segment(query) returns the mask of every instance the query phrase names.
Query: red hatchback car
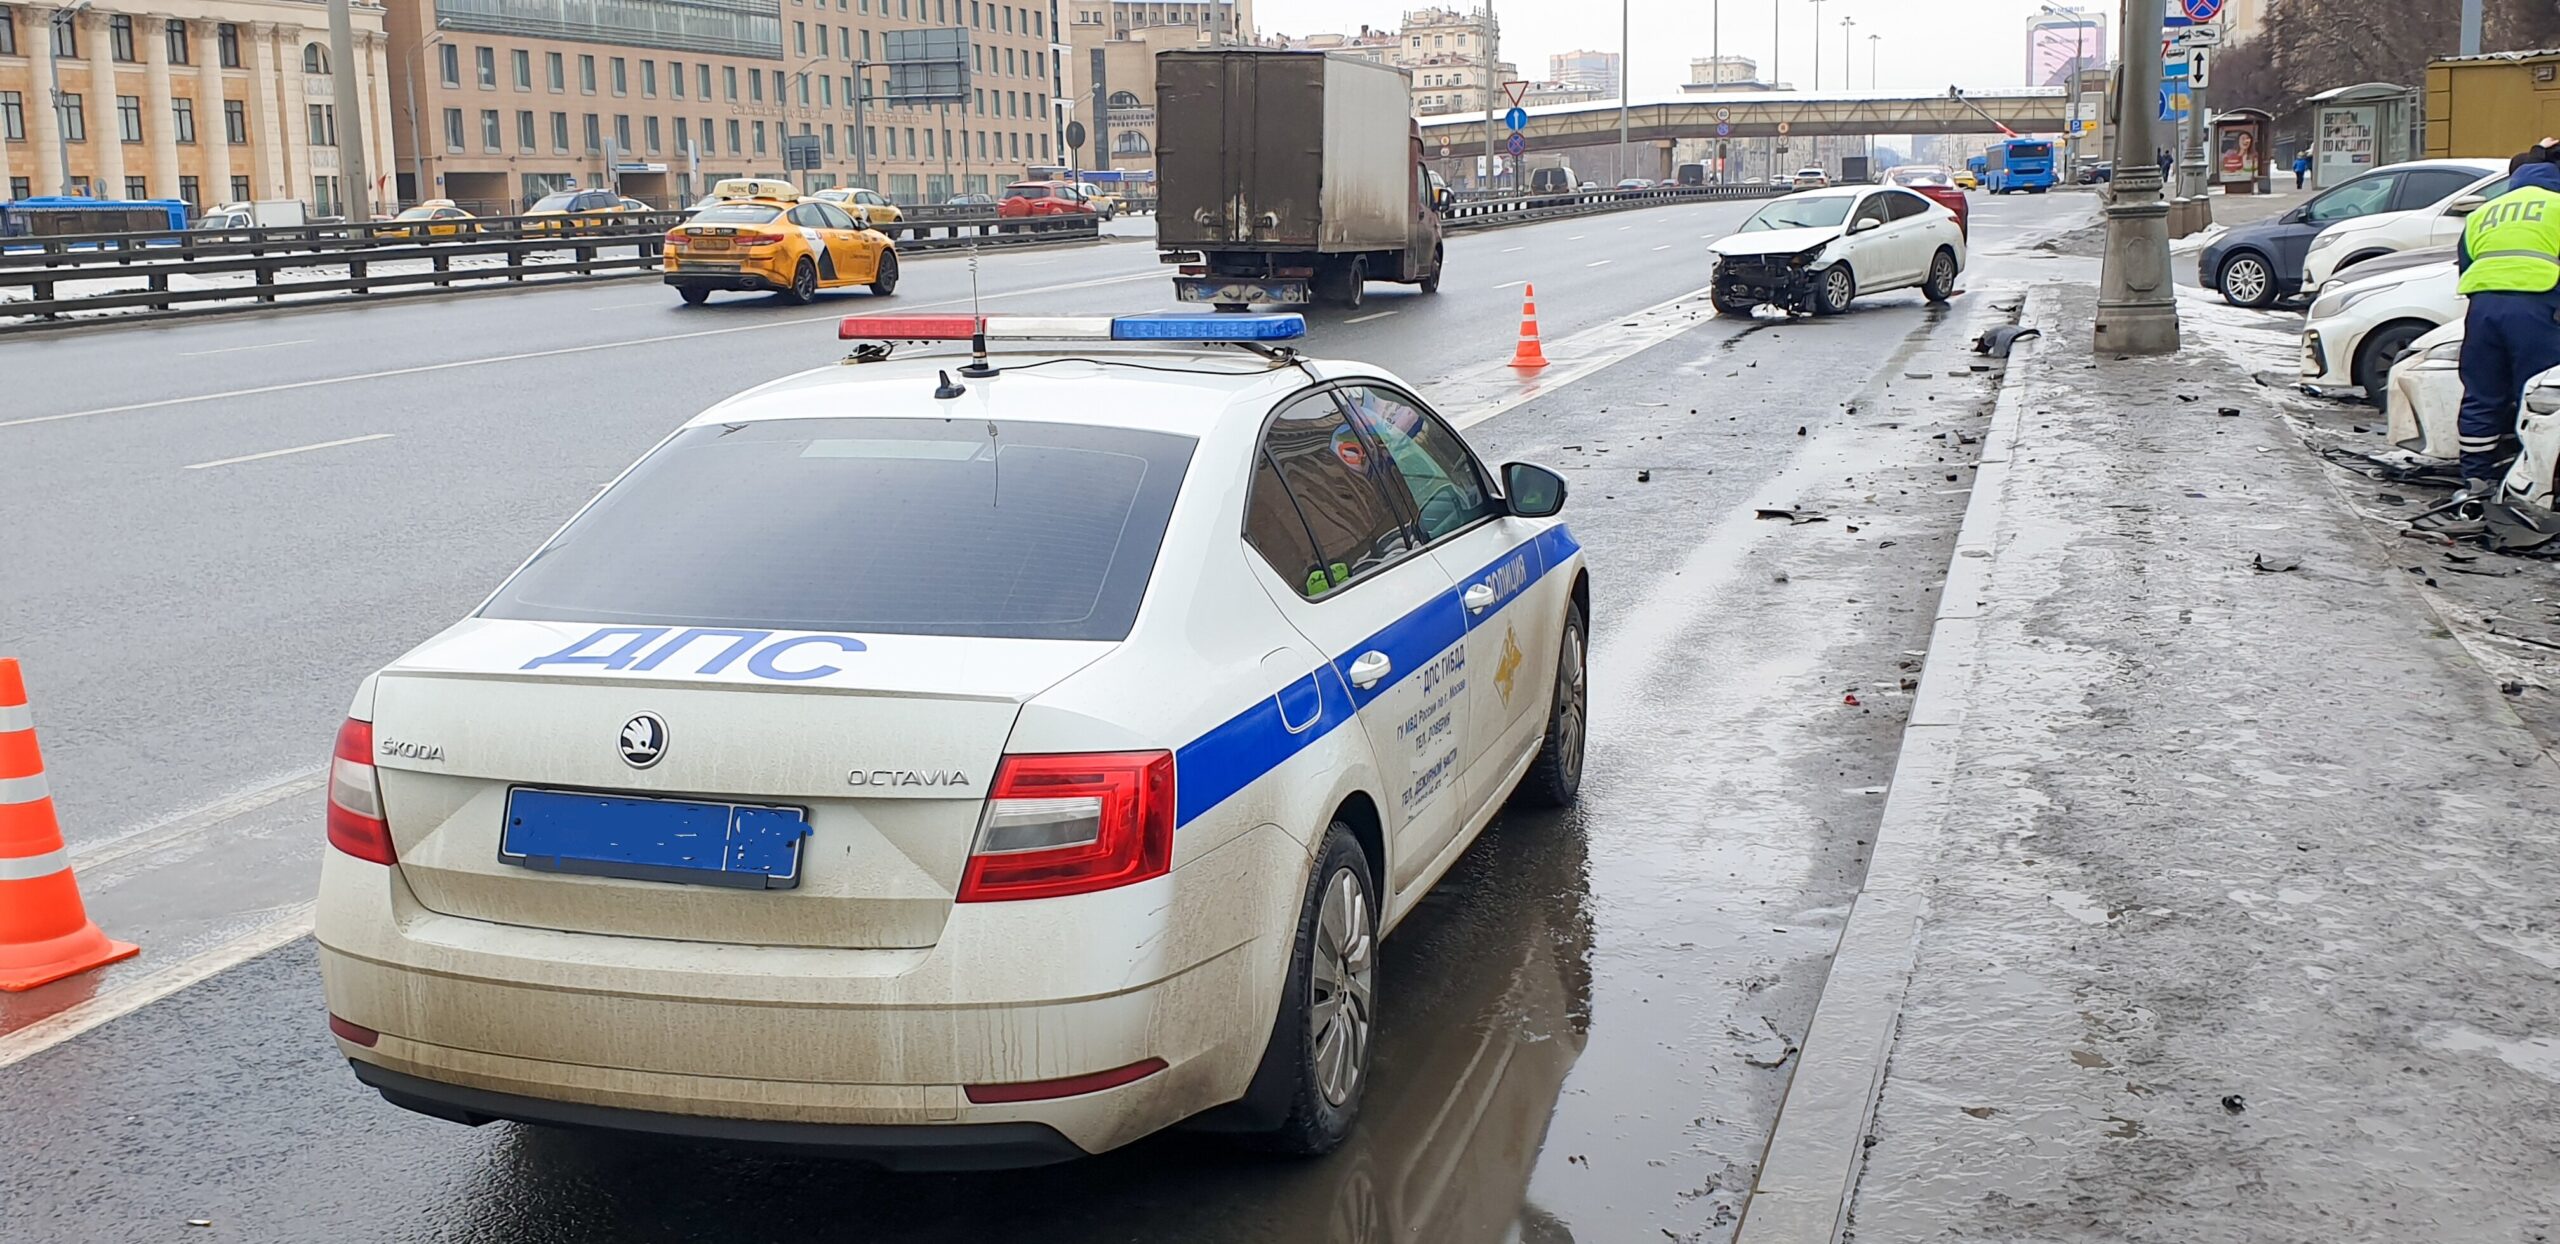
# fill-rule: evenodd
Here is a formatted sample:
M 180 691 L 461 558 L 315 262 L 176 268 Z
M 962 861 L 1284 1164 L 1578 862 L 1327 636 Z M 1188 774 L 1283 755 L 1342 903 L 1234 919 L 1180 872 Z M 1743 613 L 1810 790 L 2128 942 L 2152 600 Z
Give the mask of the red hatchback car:
M 1951 171 L 1939 166 L 1908 165 L 1895 167 L 1886 175 L 1889 184 L 1911 190 L 1949 209 L 1955 215 L 1961 232 L 1969 239 L 1969 211 L 1966 193 L 1954 183 Z
M 1074 184 L 1060 181 L 1027 181 L 1007 186 L 998 208 L 998 216 L 1010 218 L 1050 216 L 1095 213 L 1095 209 Z

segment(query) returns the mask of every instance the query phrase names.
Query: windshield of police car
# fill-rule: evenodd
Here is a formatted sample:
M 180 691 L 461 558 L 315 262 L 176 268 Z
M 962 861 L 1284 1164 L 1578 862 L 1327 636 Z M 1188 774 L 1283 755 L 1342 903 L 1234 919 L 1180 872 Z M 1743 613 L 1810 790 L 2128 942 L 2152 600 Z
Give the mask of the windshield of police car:
M 1741 228 L 1743 232 L 1812 227 L 1835 227 L 1845 220 L 1854 200 L 1847 195 L 1780 199 L 1764 207 Z
M 1083 640 L 1125 639 L 1144 592 L 1194 441 L 1172 434 L 1092 426 L 957 419 L 794 419 L 702 426 L 683 431 L 632 470 L 501 588 L 481 612 L 484 617 L 571 622 Z

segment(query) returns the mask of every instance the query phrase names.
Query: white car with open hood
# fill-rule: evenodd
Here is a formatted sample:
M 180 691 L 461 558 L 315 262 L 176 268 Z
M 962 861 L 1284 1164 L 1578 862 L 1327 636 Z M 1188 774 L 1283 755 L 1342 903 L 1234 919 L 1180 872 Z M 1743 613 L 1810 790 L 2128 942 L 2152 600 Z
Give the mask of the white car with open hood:
M 1366 1083 L 1379 979 L 1376 946 L 1511 798 L 1565 804 L 1581 780 L 1589 585 L 1556 474 L 1524 463 L 1493 470 L 1401 380 L 1370 366 L 1295 356 L 1296 315 L 857 316 L 843 334 L 866 343 L 986 339 L 1068 343 L 967 360 L 864 346 L 852 359 L 745 391 L 689 421 L 613 482 L 468 616 L 362 682 L 336 744 L 316 929 L 331 1029 L 358 1077 L 397 1105 L 472 1124 L 500 1120 L 822 1145 L 904 1168 L 1036 1164 L 1102 1151 L 1194 1117 L 1285 1152 L 1326 1152 L 1352 1127 Z
M 1952 298 L 1966 257 L 1964 231 L 1951 211 L 1909 190 L 1896 187 L 1847 186 L 1802 192 L 1768 202 L 1736 232 L 1710 244 L 1713 259 L 1712 300 L 1719 313 L 1742 315 L 1763 304 L 1828 316 L 1843 313 L 1855 297 L 1917 286 L 1931 302 Z

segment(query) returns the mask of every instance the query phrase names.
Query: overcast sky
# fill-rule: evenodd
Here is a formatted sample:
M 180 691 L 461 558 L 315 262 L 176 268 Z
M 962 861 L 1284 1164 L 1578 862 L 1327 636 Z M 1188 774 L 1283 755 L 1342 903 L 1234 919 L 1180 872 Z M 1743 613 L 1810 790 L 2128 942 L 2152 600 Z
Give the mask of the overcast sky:
M 1773 10 L 1783 24 L 1777 73 L 1801 89 L 1813 86 L 1813 37 L 1819 13 L 1822 86 L 1841 87 L 1843 17 L 1857 19 L 1850 32 L 1852 87 L 1868 88 L 1872 47 L 1877 82 L 1885 89 L 1942 90 L 1952 82 L 1976 89 L 2026 85 L 2025 21 L 2043 6 L 2036 0 L 1821 0 L 1749 0 L 1628 0 L 1632 26 L 1633 92 L 1637 97 L 1672 94 L 1688 77 L 1689 59 L 1711 54 L 1711 13 L 1720 8 L 1722 51 L 1755 58 L 1765 79 L 1769 72 Z M 1501 56 L 1518 64 L 1524 77 L 1545 78 L 1549 54 L 1588 47 L 1611 52 L 1620 47 L 1619 6 L 1603 0 L 1494 0 L 1502 31 Z M 1265 34 L 1356 30 L 1363 23 L 1388 29 L 1399 25 L 1404 6 L 1395 0 L 1256 0 L 1255 20 Z M 2079 0 L 2080 8 L 2105 19 L 2113 43 L 2116 4 Z M 1470 11 L 1479 0 L 1444 0 L 1448 7 Z

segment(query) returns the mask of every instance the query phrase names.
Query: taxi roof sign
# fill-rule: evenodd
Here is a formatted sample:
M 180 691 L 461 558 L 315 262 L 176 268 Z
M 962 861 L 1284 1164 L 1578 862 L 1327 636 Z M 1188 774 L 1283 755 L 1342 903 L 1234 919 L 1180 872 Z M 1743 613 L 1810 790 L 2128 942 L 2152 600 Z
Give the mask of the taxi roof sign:
M 788 202 L 798 200 L 801 196 L 797 187 L 792 183 L 781 179 L 748 177 L 724 179 L 714 184 L 711 191 L 712 197 L 726 201 L 757 201 Z

